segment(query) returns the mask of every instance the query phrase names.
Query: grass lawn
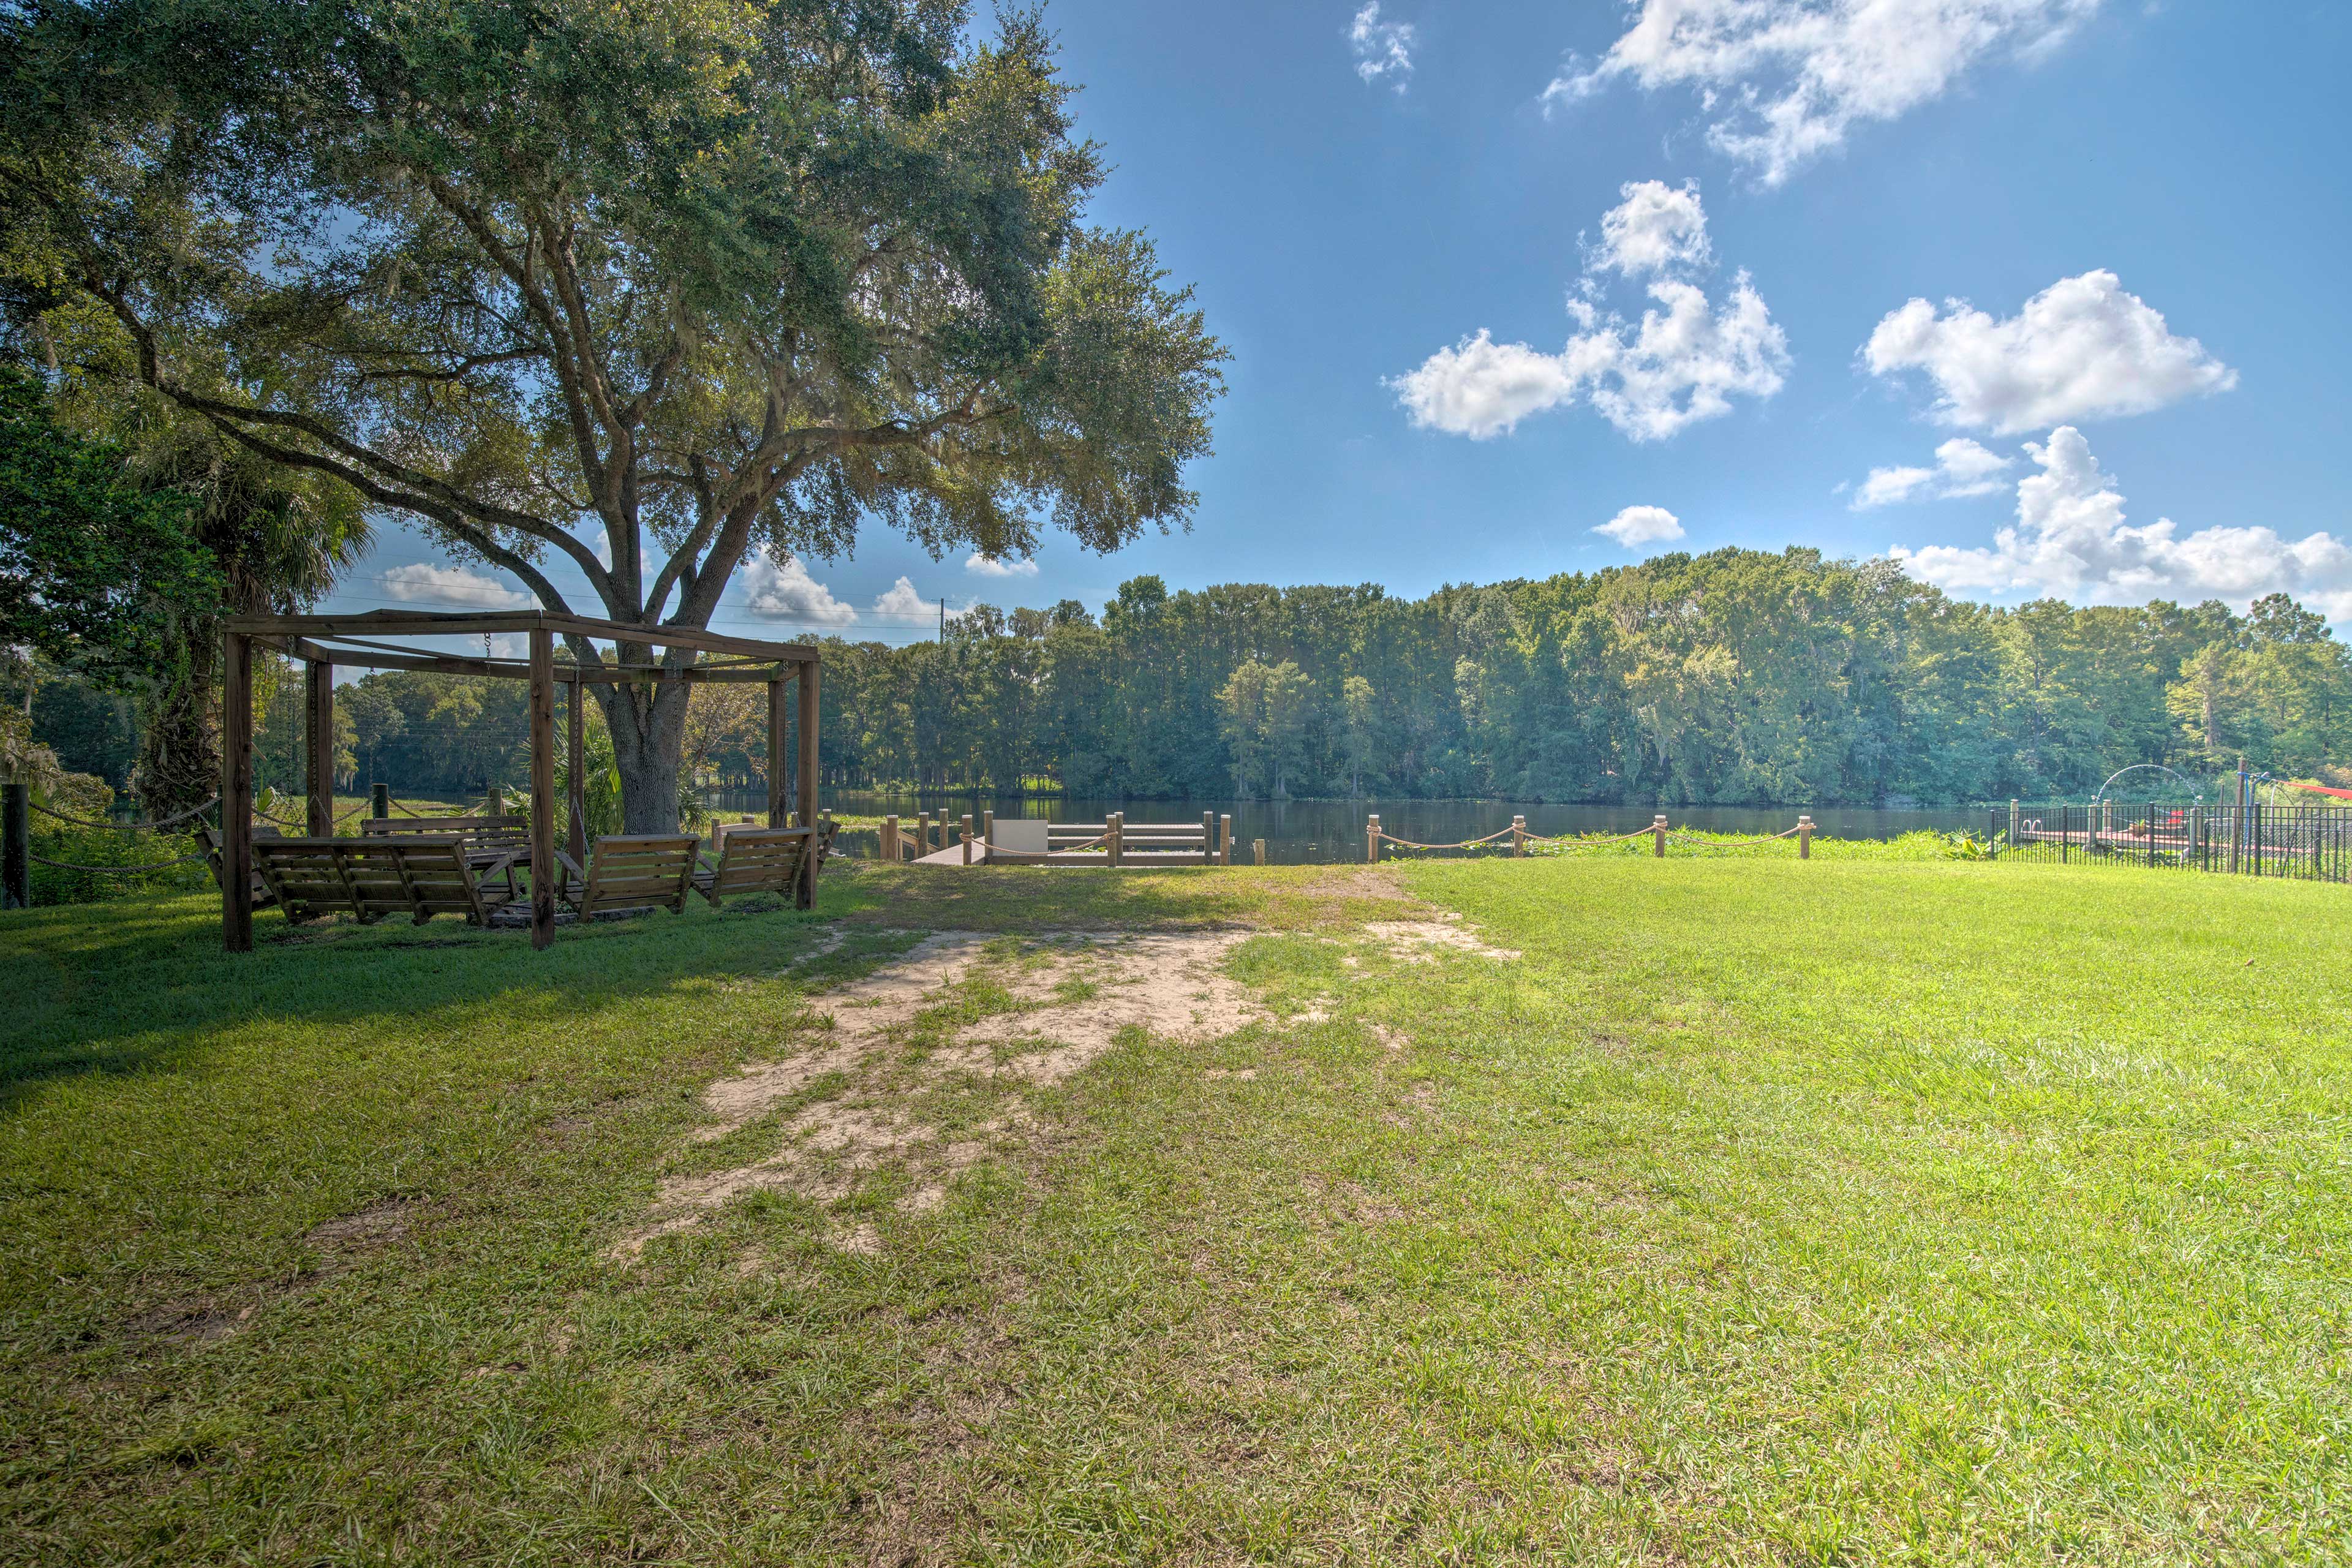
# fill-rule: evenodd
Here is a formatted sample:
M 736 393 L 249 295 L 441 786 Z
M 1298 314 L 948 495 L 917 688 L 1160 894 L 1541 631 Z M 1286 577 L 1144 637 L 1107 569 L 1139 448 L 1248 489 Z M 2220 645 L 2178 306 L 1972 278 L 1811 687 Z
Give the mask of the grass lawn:
M 205 899 L 33 911 L 0 927 L 0 1560 L 31 1563 L 2305 1563 L 2352 1557 L 2352 894 L 2336 888 L 2113 869 L 1926 862 L 1592 859 L 1220 871 L 933 873 L 835 863 L 814 914 L 746 906 L 566 930 L 548 954 L 517 933 L 257 921 L 257 952 L 227 961 Z M 1239 1027 L 1120 1023 L 1150 985 L 1147 942 L 1202 955 L 1170 1005 L 1246 1011 Z M 1087 1051 L 1023 1037 L 1054 1019 L 1091 1020 Z

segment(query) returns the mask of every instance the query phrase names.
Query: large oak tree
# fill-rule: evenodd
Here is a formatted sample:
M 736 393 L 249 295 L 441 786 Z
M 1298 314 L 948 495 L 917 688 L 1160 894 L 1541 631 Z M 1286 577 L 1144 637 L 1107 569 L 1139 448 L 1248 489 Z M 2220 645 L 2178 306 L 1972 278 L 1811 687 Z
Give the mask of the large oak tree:
M 1223 352 L 1141 236 L 1087 226 L 1082 208 L 1104 173 L 1095 148 L 1075 138 L 1047 33 L 1035 15 L 1006 16 L 981 43 L 960 0 L 31 0 L 0 9 L 0 47 L 15 63 L 0 90 L 0 205 L 11 329 L 76 375 L 142 384 L 269 460 L 337 477 L 381 509 L 415 518 L 450 550 L 516 574 L 548 607 L 589 610 L 649 633 L 622 657 L 651 658 L 653 627 L 708 625 L 730 578 L 754 550 L 835 555 L 877 518 L 935 552 L 1024 552 L 1050 525 L 1102 552 L 1189 517 L 1183 464 L 1205 450 Z M 671 825 L 687 687 L 601 687 L 633 832 Z M 570 564 L 601 603 L 570 605 L 548 566 Z

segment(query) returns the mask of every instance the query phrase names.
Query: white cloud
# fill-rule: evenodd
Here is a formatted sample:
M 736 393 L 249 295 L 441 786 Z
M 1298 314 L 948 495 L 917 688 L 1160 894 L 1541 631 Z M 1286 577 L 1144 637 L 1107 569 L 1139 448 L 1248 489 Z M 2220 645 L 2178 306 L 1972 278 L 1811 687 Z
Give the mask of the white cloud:
M 1613 314 L 1601 318 L 1587 304 L 1579 314 L 1589 329 L 1571 336 L 1559 354 L 1549 354 L 1523 343 L 1496 344 L 1486 330 L 1431 356 L 1422 366 L 1391 382 L 1415 425 L 1483 440 L 1509 431 L 1524 417 L 1583 398 L 1622 432 L 1636 441 L 1663 440 L 1691 424 L 1729 413 L 1733 394 L 1768 398 L 1780 390 L 1789 363 L 1786 338 L 1744 272 L 1721 309 L 1711 309 L 1703 289 L 1685 282 L 1661 279 L 1648 292 L 1664 310 L 1645 310 L 1637 329 Z
M 967 558 L 963 566 L 967 573 L 993 578 L 1033 577 L 1038 575 L 1039 566 L 1035 560 L 1029 557 L 1009 560 L 990 557 L 975 552 Z
M 1662 508 L 1644 505 L 1624 508 L 1609 522 L 1596 527 L 1591 531 L 1608 537 L 1629 550 L 1637 550 L 1647 544 L 1684 538 L 1685 531 L 1677 517 Z
M 1541 96 L 1547 110 L 1580 100 L 1629 76 L 1647 91 L 1679 86 L 1696 89 L 1713 146 L 1755 168 L 1766 184 L 1778 184 L 1811 159 L 1842 147 L 1856 122 L 1890 121 L 1942 95 L 1972 66 L 2000 51 L 2032 61 L 2058 47 L 2074 26 L 2097 11 L 2102 0 L 1633 0 L 1632 25 L 1596 64 L 1574 58 Z
M 876 616 L 887 620 L 909 620 L 936 614 L 936 605 L 923 598 L 908 576 L 900 575 L 892 586 L 875 600 L 873 609 Z
M 1552 355 L 1522 343 L 1496 344 L 1486 329 L 1452 347 L 1438 350 L 1420 368 L 1391 381 L 1414 425 L 1482 440 L 1511 431 L 1522 417 L 1574 401 L 1580 383 L 1563 355 Z
M 2000 321 L 1959 300 L 1948 300 L 1942 315 L 1925 299 L 1916 299 L 1883 318 L 1862 352 L 1865 364 L 1876 375 L 1922 369 L 1939 389 L 1933 416 L 1940 423 L 2010 435 L 2087 418 L 2149 412 L 2190 396 L 2231 390 L 2238 374 L 2211 356 L 2197 340 L 2171 334 L 2164 316 L 2123 289 L 2115 272 L 2096 270 L 2059 281 L 2029 300 L 2017 316 Z
M 1706 268 L 1713 263 L 1705 212 L 1696 182 L 1677 189 L 1654 180 L 1622 184 L 1622 204 L 1606 214 L 1601 220 L 1601 243 L 1590 258 L 1593 268 L 1612 268 L 1628 277 L 1668 270 L 1677 267 Z
M 1934 468 L 1906 466 L 1873 468 L 1863 484 L 1857 489 L 1851 509 L 1858 510 L 1921 499 L 1937 476 Z
M 2323 531 L 2292 542 L 2268 528 L 2214 527 L 2180 537 L 2170 519 L 2137 528 L 2126 525 L 2123 498 L 2076 428 L 2061 426 L 2043 444 L 2026 446 L 2039 469 L 2018 484 L 2017 526 L 2000 530 L 1990 548 L 1936 546 L 1889 552 L 1916 576 L 1952 592 L 2059 596 L 2078 603 L 2140 604 L 2158 597 L 2192 603 L 2214 597 L 2240 606 L 2273 592 L 2289 593 L 2338 621 L 2352 620 L 2352 546 Z
M 1566 306 L 1578 329 L 1557 355 L 1522 342 L 1496 343 L 1486 329 L 1433 354 L 1417 369 L 1388 381 L 1416 426 L 1482 440 L 1510 432 L 1523 417 L 1584 400 L 1629 437 L 1641 442 L 1667 438 L 1689 425 L 1728 413 L 1734 394 L 1768 398 L 1780 391 L 1790 362 L 1786 337 L 1744 270 L 1718 307 L 1696 282 L 1658 273 L 1713 265 L 1705 214 L 1696 185 L 1676 189 L 1652 180 L 1622 185 L 1622 203 L 1602 216 L 1601 243 L 1589 251 L 1582 283 Z M 1646 291 L 1656 308 L 1645 310 L 1637 325 L 1601 307 L 1601 274 L 1612 270 L 1629 278 L 1652 274 Z
M 746 607 L 755 616 L 796 622 L 830 629 L 846 626 L 857 618 L 854 607 L 835 598 L 826 586 L 814 579 L 799 558 L 788 552 L 779 556 L 764 548 L 751 556 L 745 567 Z
M 1369 85 L 1387 79 L 1397 93 L 1406 92 L 1413 65 L 1411 52 L 1416 42 L 1416 31 L 1411 24 L 1381 21 L 1380 0 L 1369 0 L 1354 16 L 1348 36 L 1359 77 Z
M 1857 510 L 1912 500 L 1954 499 L 1990 494 L 2003 487 L 1998 476 L 2011 466 L 2011 461 L 1967 437 L 1954 437 L 1937 447 L 1935 468 L 1902 467 L 1874 468 L 1857 490 L 1852 508 Z
M 1695 285 L 1670 281 L 1653 283 L 1650 292 L 1667 310 L 1645 310 L 1638 335 L 1626 342 L 1614 326 L 1570 341 L 1570 355 L 1589 353 L 1594 362 L 1592 404 L 1622 432 L 1637 440 L 1663 439 L 1688 425 L 1728 413 L 1732 393 L 1767 399 L 1780 390 L 1790 361 L 1784 331 L 1770 320 L 1768 308 L 1742 272 L 1727 302 L 1711 313 L 1705 294 Z
M 402 601 L 438 601 L 473 609 L 493 609 L 531 606 L 535 602 L 533 595 L 510 587 L 492 576 L 457 567 L 427 563 L 416 563 L 395 567 L 383 574 L 381 580 L 392 598 Z

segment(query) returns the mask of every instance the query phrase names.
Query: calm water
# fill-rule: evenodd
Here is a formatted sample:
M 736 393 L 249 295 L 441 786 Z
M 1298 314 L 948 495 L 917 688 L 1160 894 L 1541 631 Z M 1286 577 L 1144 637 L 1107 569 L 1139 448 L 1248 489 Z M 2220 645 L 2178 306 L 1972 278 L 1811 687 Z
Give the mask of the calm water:
M 1124 801 L 1085 797 L 977 800 L 969 795 L 886 795 L 870 792 L 825 790 L 820 802 L 844 815 L 874 816 L 944 810 L 955 816 L 992 808 L 998 815 L 1098 824 L 1111 812 L 1125 809 L 1129 824 L 1198 822 L 1204 811 L 1233 816 L 1237 861 L 1246 857 L 1251 840 L 1264 837 L 1275 864 L 1363 860 L 1365 818 L 1376 811 L 1390 835 L 1431 843 L 1458 842 L 1508 827 L 1514 815 L 1525 815 L 1531 833 L 1628 832 L 1648 826 L 1658 807 L 1526 804 L 1502 801 Z M 1883 839 L 1917 829 L 1984 828 L 1984 813 L 1967 809 L 1883 810 L 1867 808 L 1732 807 L 1664 807 L 1675 826 L 1759 836 L 1790 827 L 1804 810 L 1825 837 Z M 731 815 L 765 810 L 764 796 L 716 793 L 709 798 L 712 810 Z M 867 857 L 877 852 L 876 834 L 844 835 L 845 852 Z

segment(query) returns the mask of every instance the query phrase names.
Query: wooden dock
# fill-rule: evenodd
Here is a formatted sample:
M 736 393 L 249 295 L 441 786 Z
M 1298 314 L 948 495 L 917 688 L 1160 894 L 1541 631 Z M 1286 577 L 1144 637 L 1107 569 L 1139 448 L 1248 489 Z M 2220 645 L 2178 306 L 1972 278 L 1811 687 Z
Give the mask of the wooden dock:
M 923 813 L 907 828 L 896 815 L 884 818 L 880 846 L 882 858 L 888 862 L 961 868 L 986 866 L 1066 866 L 1129 868 L 1231 865 L 1232 818 L 1205 813 L 1199 823 L 1130 824 L 1120 812 L 1101 823 L 1073 824 L 1008 818 L 1001 825 L 991 813 L 962 816 L 952 824 L 945 814 Z

